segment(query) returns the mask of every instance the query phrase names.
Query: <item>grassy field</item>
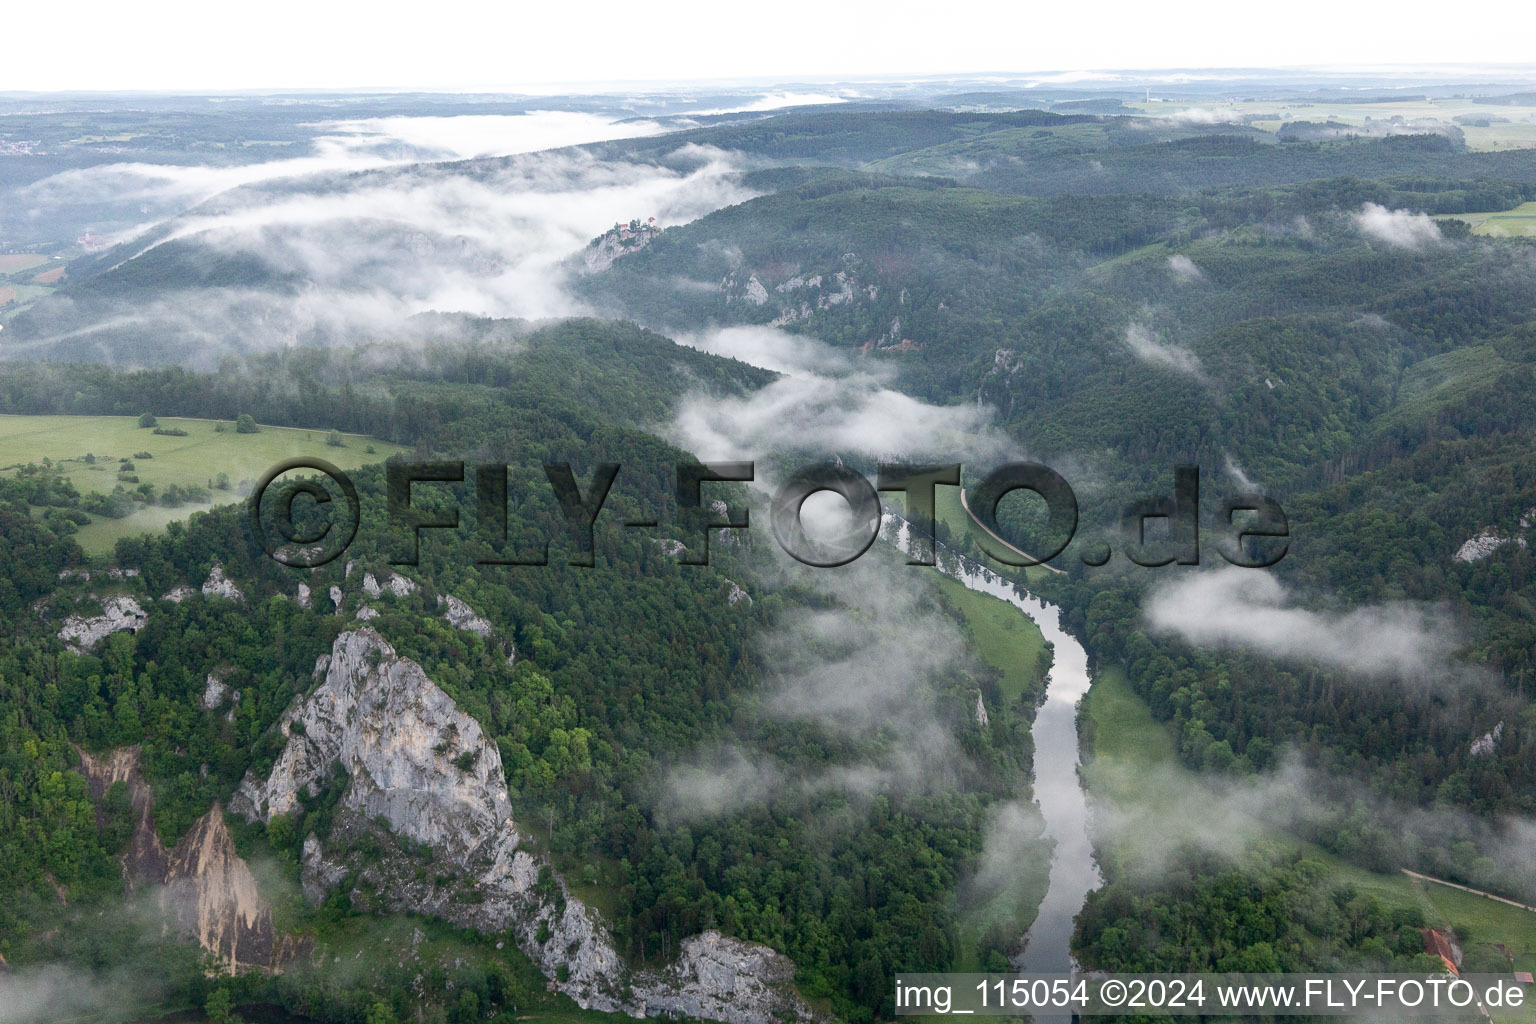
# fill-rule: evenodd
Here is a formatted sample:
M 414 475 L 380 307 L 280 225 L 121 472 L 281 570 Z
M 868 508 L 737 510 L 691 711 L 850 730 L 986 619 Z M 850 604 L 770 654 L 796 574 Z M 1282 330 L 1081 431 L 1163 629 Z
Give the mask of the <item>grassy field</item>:
M 1093 735 L 1093 756 L 1082 768 L 1096 815 L 1112 814 L 1122 826 L 1113 854 L 1123 864 L 1152 860 L 1191 821 L 1234 835 L 1292 846 L 1333 868 L 1333 880 L 1375 897 L 1386 907 L 1420 907 L 1429 923 L 1471 935 L 1463 949 L 1466 971 L 1491 973 L 1536 969 L 1536 913 L 1398 873 L 1378 874 L 1362 869 L 1235 809 L 1198 775 L 1178 762 L 1172 731 L 1155 720 L 1118 666 L 1104 670 L 1096 677 L 1085 706 Z M 1515 1013 L 1494 1014 L 1494 1021 L 1536 1019 L 1536 1005 Z
M 0 255 L 0 275 L 16 274 L 28 270 L 53 262 L 49 256 L 33 253 L 10 253 Z
M 25 283 L 0 284 L 0 291 L 6 294 L 0 298 L 0 313 L 3 313 L 3 319 L 9 319 L 38 298 L 51 293 L 54 289 L 47 286 Z
M 1479 152 L 1536 147 L 1536 107 L 1483 104 L 1460 98 L 1427 99 L 1420 97 L 1391 103 L 1347 103 L 1264 100 L 1202 103 L 1176 102 L 1130 102 L 1126 105 L 1151 116 L 1176 116 L 1189 109 L 1209 110 L 1221 118 L 1236 121 L 1253 117 L 1252 126 L 1271 132 L 1292 121 L 1335 122 L 1359 126 L 1400 118 L 1404 122 L 1438 121 L 1452 123 L 1458 116 L 1470 121 L 1489 120 L 1487 125 L 1459 122 L 1468 148 Z
M 1445 215 L 1435 219 L 1457 219 L 1472 224 L 1472 234 L 1487 237 L 1536 237 L 1536 202 L 1527 202 L 1511 210 Z
M 118 484 L 119 460 L 130 459 L 139 483 L 153 483 L 159 492 L 171 485 L 208 487 L 223 472 L 233 485 L 230 491 L 214 491 L 216 503 L 240 501 L 240 484 L 253 482 L 277 461 L 300 455 L 315 456 L 346 470 L 381 461 L 402 448 L 356 435 L 345 435 L 343 448 L 327 445 L 328 430 L 264 427 L 256 434 L 237 434 L 229 422 L 221 433 L 213 420 L 162 418 L 159 426 L 187 431 L 184 437 L 153 434 L 151 429 L 137 427 L 137 417 L 0 416 L 0 473 L 12 473 L 19 467 L 49 459 L 83 492 L 111 492 Z M 89 554 L 108 553 L 119 538 L 162 529 L 166 525 L 212 505 L 149 506 L 124 519 L 96 518 L 75 537 Z M 126 482 L 122 486 L 131 491 L 138 485 Z
M 938 577 L 937 583 L 947 603 L 960 612 L 972 635 L 971 649 L 985 662 L 1001 671 L 1000 688 L 1005 699 L 1011 702 L 1017 701 L 1025 692 L 1037 692 L 1042 684 L 1037 667 L 1041 653 L 1045 651 L 1045 638 L 1032 621 L 1012 606 L 993 597 L 968 590 L 964 585 L 947 577 Z

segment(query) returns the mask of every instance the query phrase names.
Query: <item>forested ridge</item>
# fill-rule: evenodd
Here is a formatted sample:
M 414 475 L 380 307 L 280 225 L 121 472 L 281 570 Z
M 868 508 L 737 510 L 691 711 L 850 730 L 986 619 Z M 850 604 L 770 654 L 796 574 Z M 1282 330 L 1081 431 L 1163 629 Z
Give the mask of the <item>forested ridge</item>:
M 709 569 L 677 567 L 652 540 L 699 532 L 700 520 L 671 511 L 677 450 L 653 434 L 687 390 L 742 399 L 773 383 L 773 374 L 675 345 L 665 335 L 751 324 L 817 338 L 903 392 L 943 407 L 980 409 L 1018 451 L 1061 468 L 1077 490 L 1083 519 L 1059 577 L 1032 579 L 1100 666 L 1121 667 L 1191 770 L 1231 784 L 1302 773 L 1315 807 L 1289 827 L 1297 837 L 1370 872 L 1410 867 L 1521 898 L 1536 896 L 1530 861 L 1507 857 L 1506 817 L 1536 814 L 1531 663 L 1536 621 L 1528 522 L 1535 507 L 1536 251 L 1528 240 L 1478 237 L 1455 215 L 1509 209 L 1536 196 L 1529 152 L 1478 154 L 1441 135 L 1292 143 L 1244 128 L 1032 111 L 1003 115 L 821 110 L 589 148 L 604 159 L 666 162 L 682 143 L 750 155 L 752 198 L 677 227 L 570 287 L 613 320 L 527 322 L 427 316 L 370 345 L 240 355 L 211 373 L 50 363 L 0 364 L 0 413 L 193 415 L 362 433 L 435 457 L 510 463 L 515 544 L 564 534 L 540 463 L 624 463 L 589 571 L 564 567 L 506 573 L 475 567 L 471 488 L 459 488 L 460 534 L 427 531 L 420 591 L 382 607 L 373 624 L 496 737 L 516 808 L 565 873 L 609 913 L 625 957 L 657 963 L 704 927 L 769 944 L 795 959 L 800 989 L 851 1021 L 887 1017 L 892 973 L 1005 963 L 1013 936 L 963 934 L 963 894 L 999 802 L 1026 796 L 1032 699 L 1002 700 L 995 670 L 966 657 L 926 683 L 939 723 L 963 739 L 964 764 L 939 787 L 861 795 L 800 784 L 714 815 L 681 814 L 666 785 L 676 769 L 730 773 L 700 753 L 733 748 L 793 783 L 889 755 L 900 735 L 855 736 L 772 713 L 770 635 L 839 601 L 769 557 L 766 530 L 735 546 L 716 539 Z M 74 751 L 140 743 L 166 841 L 276 754 L 272 726 L 347 620 L 297 609 L 293 574 L 260 557 L 232 507 L 118 546 L 113 562 L 142 572 L 109 588 L 59 577 L 87 561 L 68 537 L 71 515 L 91 508 L 41 466 L 0 482 L 0 612 L 14 641 L 0 661 L 5 693 L 0 949 L 14 965 L 84 958 L 103 971 L 141 953 L 89 917 L 121 895 L 122 794 L 87 800 Z M 1135 970 L 1420 969 L 1424 920 L 1328 880 L 1326 865 L 1277 844 L 1257 843 L 1236 858 L 1183 848 L 1151 879 L 1104 857 L 1106 882 L 1077 921 L 1085 964 Z M 1169 494 L 1178 464 L 1201 466 L 1208 568 L 1215 558 L 1213 515 L 1224 497 L 1258 488 L 1285 507 L 1290 551 L 1272 572 L 1294 606 L 1329 616 L 1404 602 L 1439 614 L 1457 637 L 1438 679 L 1356 678 L 1337 666 L 1187 642 L 1147 627 L 1152 592 L 1188 569 L 1128 566 L 1120 513 L 1137 494 Z M 196 245 L 162 245 L 124 275 L 98 264 L 39 324 L 142 289 L 179 288 L 270 272 L 216 261 Z M 78 656 L 55 636 L 59 621 L 121 591 L 146 602 L 149 624 Z M 237 828 L 241 848 L 295 876 L 303 837 L 326 827 L 330 792 L 275 828 Z M 338 1020 L 355 1019 L 374 994 L 303 976 L 258 993 Z M 354 473 L 369 513 L 354 561 L 381 571 L 394 553 L 382 528 L 383 471 Z M 177 585 L 199 586 L 217 561 L 247 590 L 248 605 L 158 599 Z M 465 599 L 518 654 L 444 623 L 434 601 L 442 593 Z M 365 891 L 296 914 L 317 935 L 372 913 Z M 198 707 L 212 670 L 246 694 L 229 723 Z M 1003 527 L 1029 549 L 1042 524 L 1024 505 L 1004 506 Z M 477 983 L 487 1011 L 514 1013 L 511 979 Z M 202 991 L 190 954 L 164 951 L 182 991 Z M 1454 556 L 1491 527 L 1504 542 L 1476 559 Z M 1100 542 L 1117 552 L 1104 570 L 1078 557 Z M 356 586 L 335 562 L 311 586 Z M 490 174 L 492 160 L 434 169 L 434 174 Z M 970 554 L 975 542 L 944 523 L 940 537 Z M 662 525 L 648 534 L 615 523 L 653 515 Z M 159 342 L 134 335 L 123 350 L 141 356 Z M 978 693 L 991 720 L 973 727 Z M 968 485 L 991 466 L 967 462 Z
M 771 323 L 854 351 L 914 393 L 940 403 L 981 403 L 1028 453 L 1062 469 L 1077 489 L 1083 516 L 1078 542 L 1058 561 L 1069 573 L 1031 584 L 1068 608 L 1067 621 L 1100 664 L 1120 664 L 1156 716 L 1173 724 L 1183 761 L 1218 778 L 1262 777 L 1296 757 L 1314 784 L 1315 815 L 1296 827 L 1301 837 L 1378 872 L 1407 866 L 1529 899 L 1536 881 L 1527 862 L 1499 854 L 1512 837 L 1502 819 L 1533 812 L 1530 652 L 1535 640 L 1527 525 L 1536 506 L 1531 319 L 1536 283 L 1529 241 L 1473 237 L 1454 214 L 1515 206 L 1530 196 L 1528 156 L 1468 154 L 1450 139 L 1428 137 L 1299 144 L 1223 136 L 1118 146 L 1108 125 L 1063 125 L 1030 133 L 988 133 L 869 165 L 883 174 L 923 168 L 945 176 L 914 185 L 837 170 L 670 231 L 588 287 L 683 330 L 706 324 Z M 1143 612 L 1153 589 L 1180 569 L 1085 568 L 1075 554 L 1097 540 L 1125 550 L 1118 517 L 1135 494 L 1170 494 L 1176 464 L 1201 466 L 1207 565 L 1214 557 L 1213 516 L 1224 496 L 1253 486 L 1281 502 L 1290 521 L 1289 554 L 1273 571 L 1300 603 L 1331 612 L 1403 602 L 1444 611 L 1460 640 L 1452 664 L 1430 683 L 1351 678 L 1339 667 L 1187 644 L 1149 633 Z M 1234 869 L 1290 908 L 1319 897 L 1317 878 L 1281 857 L 1237 867 L 1202 858 L 1165 887 L 1113 876 L 1079 923 L 1089 961 L 1125 967 L 1222 964 L 1347 962 L 1328 943 L 1371 944 L 1375 963 L 1414 953 L 1409 931 L 1378 908 L 1359 926 L 1267 925 L 1221 938 L 1216 917 L 1124 933 L 1129 924 L 1201 905 L 1232 912 Z M 1005 506 L 1004 523 L 1027 550 L 1044 522 Z M 1492 528 L 1506 542 L 1482 558 L 1455 560 L 1465 541 Z M 655 287 L 665 275 L 720 283 L 668 301 Z M 1423 225 L 1416 239 L 1373 230 L 1390 221 Z M 1065 161 L 1077 161 L 1076 187 L 1057 188 Z M 759 283 L 763 302 L 745 301 L 748 278 Z
M 861 738 L 770 713 L 761 692 L 780 669 L 765 659 L 761 640 L 803 610 L 835 611 L 836 601 L 746 546 L 714 538 L 711 567 L 679 566 L 655 540 L 679 536 L 696 545 L 703 512 L 678 513 L 673 493 L 677 463 L 689 457 L 623 422 L 649 422 L 677 398 L 676 366 L 729 391 L 762 382 L 759 370 L 684 351 L 626 325 L 577 320 L 541 330 L 512 345 L 431 350 L 421 364 L 368 373 L 345 352 L 294 352 L 219 375 L 20 366 L 3 373 L 8 411 L 107 412 L 146 407 L 173 416 L 261 407 L 276 421 L 318 410 L 349 431 L 378 426 L 422 458 L 459 457 L 511 466 L 509 548 L 553 542 L 549 568 L 481 568 L 473 488 L 417 490 L 418 507 L 460 506 L 462 530 L 424 532 L 418 592 L 386 604 L 370 622 L 496 737 L 517 815 L 573 881 L 601 895 L 624 955 L 662 963 L 682 938 L 709 927 L 784 950 L 796 961 L 801 987 L 853 1020 L 880 1011 L 892 972 L 917 963 L 943 970 L 961 953 L 953 893 L 979 853 L 990 806 L 1027 788 L 1031 703 L 1009 704 L 998 696 L 996 670 L 972 659 L 929 681 L 934 701 L 966 739 L 964 762 L 930 791 L 863 797 L 812 786 L 702 816 L 664 799 L 667 774 L 715 745 L 738 744 L 790 776 L 854 768 L 893 741 Z M 365 518 L 348 556 L 311 575 L 284 568 L 261 555 L 244 524 L 243 504 L 201 513 L 155 537 L 120 541 L 111 562 L 140 572 L 109 584 L 59 575 L 90 564 L 68 538 L 27 513 L 33 499 L 68 501 L 42 469 L 4 489 L 5 580 L 0 606 L 13 639 L 0 670 L 6 684 L 5 813 L 4 954 L 15 967 L 90 954 L 100 972 L 149 954 L 167 961 L 172 992 L 201 991 L 191 955 L 123 945 L 109 926 L 123 884 L 116 860 L 129 833 L 120 794 L 98 811 L 87 797 L 76 754 L 136 745 L 156 798 L 155 827 L 168 847 L 215 801 L 224 802 L 247 771 L 265 774 L 281 745 L 272 723 L 312 682 L 312 667 L 351 618 L 298 607 L 293 588 L 301 580 L 320 598 L 332 584 L 353 593 L 364 570 L 385 574 L 407 545 L 386 529 L 383 467 L 354 472 Z M 583 481 L 598 460 L 623 466 L 597 531 L 595 569 L 568 567 L 564 525 L 540 467 L 569 459 Z M 331 792 L 297 815 L 236 829 L 247 856 L 274 858 L 295 877 L 304 836 L 327 829 Z M 379 993 L 302 973 L 241 991 L 315 1013 L 360 1013 Z M 67 614 L 91 614 L 113 595 L 135 596 L 150 612 L 143 629 L 112 634 L 86 655 L 69 651 L 53 633 Z M 345 893 L 316 910 L 296 911 L 298 928 L 333 929 L 369 911 L 366 892 Z M 437 609 L 438 594 L 455 594 L 496 627 L 495 640 L 452 628 Z M 178 587 L 198 588 L 216 564 L 244 591 L 244 601 L 161 598 Z M 208 674 L 242 695 L 227 720 L 201 706 Z M 596 406 L 572 399 L 572 375 L 606 394 Z M 995 710 L 983 731 L 968 721 L 979 692 Z M 649 515 L 662 521 L 647 537 L 617 524 Z M 738 485 L 718 485 L 734 505 L 748 500 Z M 393 997 L 403 1015 L 416 1001 L 405 990 Z M 752 599 L 724 600 L 741 583 Z

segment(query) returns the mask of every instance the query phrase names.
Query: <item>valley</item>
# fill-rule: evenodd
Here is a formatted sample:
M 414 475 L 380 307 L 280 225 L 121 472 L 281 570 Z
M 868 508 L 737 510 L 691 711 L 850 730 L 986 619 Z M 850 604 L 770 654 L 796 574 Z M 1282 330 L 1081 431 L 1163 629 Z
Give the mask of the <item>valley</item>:
M 1502 77 L 1470 85 L 1425 78 L 1423 101 L 1290 70 L 1267 80 L 845 83 L 823 92 L 640 90 L 621 96 L 318 96 L 148 99 L 1 109 L 1 155 L 0 319 L 0 953 L 23 1020 L 139 1021 L 168 1013 L 372 1024 L 683 1019 L 739 1024 L 869 1024 L 894 1018 L 893 977 L 938 971 L 1443 971 L 1449 948 L 1469 973 L 1536 968 L 1536 914 L 1475 892 L 1536 906 L 1536 665 L 1536 318 L 1529 99 Z M 886 492 L 885 541 L 842 567 L 802 565 L 776 542 L 772 497 L 789 472 L 821 462 L 875 480 L 884 466 L 958 463 L 961 484 L 936 489 L 941 569 L 904 565 L 903 504 Z M 336 463 L 358 487 L 363 523 L 343 554 L 310 567 L 274 561 L 250 535 L 245 497 L 268 466 L 298 454 Z M 1050 565 L 1017 570 L 987 560 L 965 502 L 993 466 L 1045 462 L 1077 493 L 1074 539 Z M 1128 558 L 1176 541 L 1125 510 L 1168 507 L 1180 466 L 1199 467 L 1199 558 Z M 1283 510 L 1286 532 L 1244 542 L 1270 568 L 1232 568 L 1217 544 L 1258 493 Z M 1053 547 L 1038 500 L 1002 498 L 996 542 L 1017 552 Z M 408 492 L 419 530 L 392 523 L 386 461 L 435 464 Z M 697 462 L 740 466 L 679 492 L 677 467 Z M 579 514 L 617 464 L 589 531 Z M 550 486 L 565 464 L 578 493 Z

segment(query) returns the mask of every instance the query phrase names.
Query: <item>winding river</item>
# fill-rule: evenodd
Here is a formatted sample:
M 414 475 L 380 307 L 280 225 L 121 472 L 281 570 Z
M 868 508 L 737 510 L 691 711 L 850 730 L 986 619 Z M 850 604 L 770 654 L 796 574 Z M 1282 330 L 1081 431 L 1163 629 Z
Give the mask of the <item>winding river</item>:
M 1074 918 L 1089 892 L 1102 885 L 1088 833 L 1088 805 L 1078 772 L 1080 757 L 1075 707 L 1091 685 L 1085 650 L 1061 627 L 1059 609 L 974 561 L 939 546 L 939 569 L 972 590 L 1004 600 L 1032 620 L 1055 649 L 1045 700 L 1031 728 L 1034 747 L 1034 792 L 1044 819 L 1046 835 L 1055 842 L 1047 891 L 1028 934 L 1024 952 L 1014 965 L 1017 970 L 1030 973 L 1068 973 L 1076 968 L 1070 952 Z M 888 513 L 885 533 L 901 551 L 913 553 L 908 522 Z M 1036 1021 L 1068 1019 L 1036 1015 Z

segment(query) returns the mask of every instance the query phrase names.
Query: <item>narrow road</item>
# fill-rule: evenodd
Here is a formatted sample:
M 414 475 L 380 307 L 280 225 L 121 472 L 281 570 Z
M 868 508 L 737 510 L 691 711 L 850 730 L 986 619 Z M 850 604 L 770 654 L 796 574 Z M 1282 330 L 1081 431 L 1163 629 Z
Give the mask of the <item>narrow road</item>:
M 1005 548 L 1051 572 L 1064 575 L 1066 571 L 1037 561 L 1034 556 L 1013 545 L 984 525 L 969 508 L 965 489 L 960 490 L 960 499 L 962 507 L 973 524 Z
M 1530 912 L 1536 913 L 1536 906 L 1531 906 L 1487 892 L 1456 883 L 1417 873 L 1404 868 L 1402 873 L 1417 880 L 1434 883 L 1486 898 Z

